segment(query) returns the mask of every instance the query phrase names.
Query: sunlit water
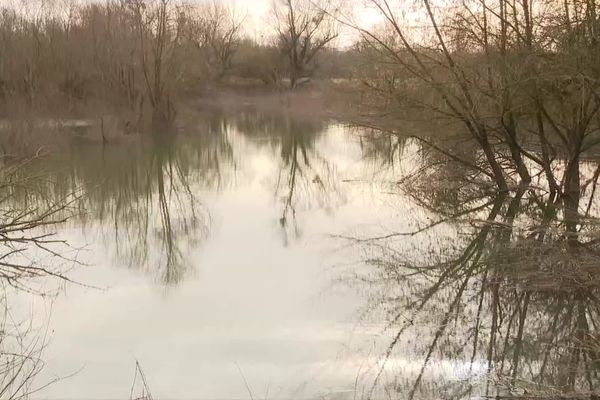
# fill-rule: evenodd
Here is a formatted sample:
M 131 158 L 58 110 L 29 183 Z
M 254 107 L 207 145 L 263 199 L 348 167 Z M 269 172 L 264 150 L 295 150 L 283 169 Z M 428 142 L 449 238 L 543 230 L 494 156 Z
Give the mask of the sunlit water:
M 69 278 L 94 288 L 70 285 L 56 299 L 26 298 L 38 321 L 49 321 L 51 340 L 45 353 L 46 367 L 37 381 L 42 384 L 57 377 L 68 377 L 35 394 L 35 398 L 64 399 L 116 399 L 129 398 L 136 360 L 142 365 L 154 397 L 178 399 L 215 399 L 353 397 L 357 378 L 376 361 L 372 345 L 382 337 L 384 320 L 363 317 L 367 294 L 343 283 L 347 268 L 360 268 L 361 252 L 335 236 L 380 231 L 387 225 L 402 230 L 413 207 L 388 196 L 389 165 L 368 152 L 359 133 L 325 121 L 300 121 L 283 116 L 249 114 L 231 118 L 220 115 L 181 131 L 174 141 L 107 146 L 82 143 L 74 145 L 70 152 L 53 155 L 43 168 L 64 189 L 83 187 L 85 216 L 73 219 L 59 234 L 81 250 L 77 259 L 87 264 L 70 271 Z M 410 369 L 410 357 L 402 362 Z

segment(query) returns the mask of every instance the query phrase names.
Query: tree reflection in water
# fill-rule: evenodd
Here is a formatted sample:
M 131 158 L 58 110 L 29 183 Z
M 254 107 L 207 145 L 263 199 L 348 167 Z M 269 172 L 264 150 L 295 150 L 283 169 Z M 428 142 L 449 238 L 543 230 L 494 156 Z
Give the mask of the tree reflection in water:
M 38 175 L 34 168 L 44 171 L 48 178 L 40 186 L 22 191 L 16 198 L 42 202 L 49 198 L 60 198 L 76 189 L 85 194 L 78 203 L 80 214 L 73 222 L 77 225 L 84 223 L 83 229 L 98 234 L 115 264 L 146 271 L 162 283 L 170 285 L 179 283 L 192 269 L 189 261 L 190 252 L 206 238 L 210 228 L 210 216 L 200 197 L 203 189 L 221 187 L 229 182 L 233 155 L 227 123 L 219 115 L 212 118 L 188 122 L 194 129 L 189 128 L 176 135 L 152 132 L 141 142 L 101 146 L 91 143 L 72 143 L 71 149 L 46 158 L 24 173 Z M 89 223 L 93 229 L 86 229 Z
M 218 108 L 187 116 L 175 135 L 161 131 L 150 132 L 140 141 L 101 146 L 93 143 L 72 143 L 72 148 L 46 158 L 37 165 L 40 170 L 49 171 L 46 184 L 36 188 L 40 199 L 63 196 L 77 189 L 86 194 L 78 204 L 82 214 L 76 221 L 92 225 L 93 229 L 84 229 L 88 232 L 98 232 L 104 246 L 113 257 L 111 263 L 145 271 L 164 284 L 177 284 L 192 272 L 191 255 L 208 236 L 211 225 L 211 217 L 202 199 L 202 194 L 218 192 L 237 184 L 238 162 L 247 160 L 266 147 L 278 169 L 270 176 L 267 190 L 274 195 L 280 210 L 277 217 L 285 245 L 302 231 L 296 219 L 297 209 L 316 208 L 326 209 L 342 200 L 342 196 L 336 185 L 337 177 L 331 161 L 319 154 L 316 144 L 330 125 L 321 120 L 295 118 L 287 114 L 246 109 L 232 113 Z M 20 198 L 29 200 L 36 195 L 29 192 Z
M 315 142 L 318 135 L 323 133 L 327 126 L 322 122 L 309 123 L 293 119 L 289 119 L 281 131 L 280 155 L 282 161 L 277 179 L 276 192 L 282 201 L 282 207 L 280 223 L 284 237 L 284 242 L 288 244 L 291 232 L 295 237 L 300 236 L 300 232 L 296 217 L 297 208 L 301 203 L 305 206 L 317 205 L 321 207 L 327 207 L 335 195 L 339 193 L 336 187 L 335 171 L 326 159 L 320 156 L 315 148 Z
M 280 163 L 274 189 L 276 198 L 280 204 L 280 216 L 279 220 L 284 244 L 288 245 L 290 241 L 301 236 L 301 229 L 297 219 L 297 209 L 321 208 L 326 210 L 343 202 L 343 196 L 338 186 L 338 178 L 332 162 L 319 153 L 318 142 L 331 127 L 330 122 L 320 119 L 302 118 L 284 113 L 267 113 L 251 109 L 247 109 L 230 118 L 232 125 L 243 134 L 264 146 L 268 146 L 279 153 Z
M 355 277 L 357 283 L 370 285 L 374 293 L 369 310 L 384 311 L 390 338 L 371 372 L 363 376 L 368 388 L 365 397 L 377 397 L 381 392 L 402 398 L 518 398 L 534 396 L 588 396 L 598 390 L 600 366 L 600 274 L 598 270 L 600 257 L 594 185 L 597 176 L 595 163 L 581 163 L 588 182 L 582 189 L 578 213 L 569 212 L 574 208 L 563 197 L 545 192 L 543 178 L 538 178 L 532 186 L 519 188 L 507 193 L 497 193 L 481 183 L 474 172 L 435 153 L 421 149 L 422 165 L 395 185 L 402 194 L 402 201 L 428 217 L 419 227 L 406 232 L 394 232 L 377 237 L 352 239 L 368 254 L 367 261 L 371 268 Z M 395 378 L 388 378 L 393 370 Z
M 132 153 L 130 149 L 125 149 L 126 154 L 120 154 L 124 149 L 111 149 L 103 154 L 102 168 L 114 168 L 113 175 L 105 176 L 105 182 L 90 191 L 91 209 L 95 211 L 95 218 L 112 224 L 114 229 L 105 231 L 107 244 L 114 244 L 115 253 L 120 262 L 135 268 L 146 269 L 166 284 L 177 284 L 192 270 L 190 254 L 207 237 L 210 227 L 210 215 L 200 198 L 203 189 L 218 189 L 226 185 L 231 178 L 233 155 L 228 124 L 222 116 L 216 115 L 188 122 L 187 130 L 175 136 L 158 132 L 150 136 L 149 141 Z M 90 168 L 89 160 L 76 164 L 84 168 Z M 90 171 L 90 182 L 93 182 L 94 171 Z M 110 159 L 116 156 L 118 160 Z

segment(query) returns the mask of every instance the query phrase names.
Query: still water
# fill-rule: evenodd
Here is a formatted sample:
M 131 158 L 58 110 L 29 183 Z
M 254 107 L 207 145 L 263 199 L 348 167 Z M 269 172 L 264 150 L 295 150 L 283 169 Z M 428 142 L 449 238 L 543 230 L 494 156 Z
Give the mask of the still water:
M 315 398 L 322 395 L 352 397 L 356 378 L 371 360 L 372 342 L 385 332 L 376 319 L 367 321 L 361 314 L 366 304 L 365 293 L 341 282 L 348 269 L 360 267 L 360 251 L 334 236 L 379 230 L 395 218 L 402 226 L 407 209 L 385 194 L 389 169 L 365 147 L 360 134 L 328 121 L 299 120 L 282 115 L 266 115 L 251 111 L 233 116 L 219 113 L 189 123 L 173 140 L 103 146 L 76 142 L 69 151 L 49 156 L 43 167 L 60 194 L 79 187 L 86 193 L 80 206 L 84 216 L 73 218 L 58 235 L 80 250 L 77 259 L 85 263 L 69 273 L 72 279 L 94 288 L 71 285 L 55 299 L 28 298 L 38 320 L 48 320 L 52 333 L 39 382 L 76 373 L 36 394 L 36 398 L 120 399 L 129 397 L 136 360 L 140 361 L 155 397 L 179 399 L 196 398 L 240 399 L 257 398 Z
M 149 137 L 142 142 L 101 145 L 86 142 L 84 135 L 64 149 L 45 157 L 36 172 L 45 179 L 27 198 L 28 203 L 77 192 L 85 195 L 73 203 L 75 215 L 57 234 L 71 245 L 68 254 L 82 265 L 65 265 L 72 280 L 55 298 L 17 294 L 14 306 L 23 315 L 32 315 L 39 327 L 48 326 L 50 339 L 44 354 L 45 368 L 37 380 L 40 384 L 66 376 L 33 396 L 40 399 L 123 399 L 140 394 L 141 388 L 132 384 L 137 360 L 156 399 L 273 399 L 358 398 L 474 399 L 496 395 L 543 394 L 594 390 L 599 380 L 599 279 L 596 271 L 600 253 L 596 220 L 598 204 L 588 202 L 588 217 L 577 222 L 577 234 L 561 220 L 560 203 L 544 195 L 542 181 L 511 193 L 496 193 L 470 171 L 407 139 L 348 128 L 333 122 L 248 110 L 231 114 L 219 110 L 187 120 L 176 135 Z M 583 163 L 583 177 L 595 169 Z M 464 147 L 465 157 L 478 157 Z

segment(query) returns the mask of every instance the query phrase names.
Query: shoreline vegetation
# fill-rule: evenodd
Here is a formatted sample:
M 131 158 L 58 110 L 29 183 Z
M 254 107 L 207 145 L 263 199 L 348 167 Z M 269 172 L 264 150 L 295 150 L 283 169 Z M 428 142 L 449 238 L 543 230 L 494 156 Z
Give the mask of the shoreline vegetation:
M 273 38 L 257 42 L 242 34 L 243 15 L 219 1 L 188 2 L 171 0 L 110 0 L 87 4 L 34 1 L 0 9 L 0 118 L 57 117 L 75 119 L 115 114 L 130 131 L 144 131 L 151 125 L 169 125 L 174 122 L 181 107 L 195 98 L 207 97 L 224 88 L 225 93 L 231 94 L 231 89 L 270 95 L 295 89 L 311 79 L 348 78 L 355 63 L 346 62 L 357 57 L 353 51 L 341 51 L 331 46 L 339 33 L 330 12 L 336 7 L 333 3 L 321 10 L 311 6 L 309 1 L 302 2 L 302 14 L 295 14 L 297 5 L 283 2 L 273 9 L 273 20 L 278 21 Z M 86 115 L 91 109 L 101 115 Z
M 211 89 L 199 94 L 179 100 L 175 105 L 178 111 L 177 117 L 167 125 L 162 124 L 144 123 L 137 125 L 119 111 L 99 113 L 97 108 L 82 109 L 74 113 L 67 112 L 58 115 L 29 113 L 0 118 L 0 153 L 5 157 L 18 159 L 55 150 L 73 141 L 99 145 L 115 145 L 133 143 L 148 137 L 149 133 L 154 132 L 160 135 L 174 136 L 195 119 L 214 112 L 226 113 L 245 112 L 274 114 L 296 119 L 328 120 L 343 124 L 356 123 L 355 110 L 347 94 L 356 95 L 348 89 L 348 83 L 338 83 L 315 81 L 306 84 L 302 87 L 290 92 L 261 86 L 233 84 Z

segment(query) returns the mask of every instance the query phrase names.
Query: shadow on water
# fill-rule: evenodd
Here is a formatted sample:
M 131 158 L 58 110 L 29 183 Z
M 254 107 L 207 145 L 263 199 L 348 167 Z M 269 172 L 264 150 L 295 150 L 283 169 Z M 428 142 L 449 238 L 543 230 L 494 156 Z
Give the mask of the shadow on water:
M 598 270 L 600 247 L 595 196 L 596 162 L 584 162 L 581 167 L 587 184 L 583 186 L 578 213 L 569 212 L 564 197 L 548 195 L 541 177 L 532 185 L 507 193 L 498 193 L 480 183 L 471 171 L 425 149 L 420 149 L 421 166 L 393 185 L 400 201 L 413 207 L 414 215 L 424 215 L 415 228 L 402 232 L 390 232 L 377 237 L 356 237 L 349 239 L 365 252 L 368 268 L 348 278 L 349 282 L 362 288 L 369 285 L 371 296 L 367 315 L 383 315 L 386 322 L 386 340 L 370 370 L 362 376 L 366 398 L 395 397 L 411 399 L 530 398 L 595 398 L 600 382 L 600 274 Z M 384 159 L 390 147 L 385 147 Z

